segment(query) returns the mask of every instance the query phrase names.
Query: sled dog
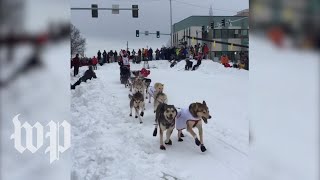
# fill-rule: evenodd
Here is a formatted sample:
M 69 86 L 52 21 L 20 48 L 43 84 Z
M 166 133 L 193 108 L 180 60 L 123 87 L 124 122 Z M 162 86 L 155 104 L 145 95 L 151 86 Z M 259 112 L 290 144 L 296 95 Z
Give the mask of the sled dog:
M 157 129 L 159 125 L 160 137 L 160 149 L 162 150 L 166 150 L 166 149 L 163 143 L 163 134 L 165 130 L 166 132 L 166 137 L 165 144 L 168 145 L 172 145 L 172 141 L 170 138 L 172 133 L 175 126 L 175 119 L 177 115 L 177 110 L 174 105 L 168 105 L 165 103 L 161 103 L 157 108 L 156 112 L 156 116 L 155 120 L 156 124 L 153 134 L 153 136 L 156 136 L 157 134 Z
M 182 136 L 182 130 L 185 129 L 194 137 L 196 145 L 201 147 L 200 148 L 203 153 L 204 151 L 205 153 L 206 149 L 204 145 L 203 138 L 202 119 L 206 124 L 208 123 L 207 119 L 211 119 L 211 115 L 209 113 L 209 109 L 205 101 L 204 100 L 202 104 L 198 102 L 190 104 L 188 108 L 181 109 L 178 113 L 176 120 L 176 127 L 178 131 L 178 141 L 183 141 Z M 194 126 L 198 129 L 199 133 L 200 141 L 199 141 L 198 137 L 194 131 L 193 130 Z
M 136 78 L 133 82 L 131 87 L 131 91 L 132 89 L 134 90 L 133 93 L 136 93 L 138 91 L 143 94 L 144 97 L 145 93 L 145 85 L 142 79 L 140 78 Z
M 129 94 L 130 104 L 130 112 L 129 116 L 132 116 L 132 110 L 134 107 L 135 111 L 135 118 L 139 118 L 140 123 L 143 123 L 141 117 L 145 116 L 144 115 L 144 106 L 145 106 L 143 94 L 139 92 L 137 92 L 133 95 Z
M 154 86 L 150 86 L 148 89 L 149 101 L 150 104 L 151 102 L 151 97 L 155 98 L 157 94 L 157 93 L 162 92 L 163 92 L 164 86 L 164 84 L 160 83 L 155 83 Z
M 166 103 L 166 104 L 168 103 L 168 99 L 166 94 L 162 92 L 158 92 L 160 93 L 157 93 L 154 99 L 154 113 L 156 112 L 157 108 L 158 107 L 160 103 Z

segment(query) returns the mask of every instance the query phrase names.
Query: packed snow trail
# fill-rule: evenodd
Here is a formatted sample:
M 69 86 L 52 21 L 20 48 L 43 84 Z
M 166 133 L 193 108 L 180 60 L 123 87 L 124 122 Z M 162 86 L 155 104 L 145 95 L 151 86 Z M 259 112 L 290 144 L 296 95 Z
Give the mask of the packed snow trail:
M 215 72 L 204 70 L 197 72 L 176 72 L 185 63 L 179 64 L 170 70 L 168 61 L 150 62 L 152 85 L 156 82 L 163 82 L 169 99 L 169 104 L 173 104 L 179 107 L 187 106 L 192 102 L 206 100 L 214 119 L 204 126 L 204 139 L 208 152 L 202 153 L 187 132 L 183 142 L 178 142 L 176 129 L 171 136 L 174 145 L 167 147 L 167 151 L 160 151 L 159 146 L 159 136 L 153 137 L 154 120 L 153 105 L 146 102 L 146 109 L 142 124 L 133 117 L 129 117 L 129 100 L 128 96 L 129 90 L 119 83 L 119 67 L 116 63 L 98 66 L 97 74 L 98 78 L 82 84 L 72 92 L 72 116 L 73 168 L 73 179 L 82 179 L 143 179 L 147 180 L 162 179 L 225 179 L 235 180 L 248 178 L 248 131 L 247 112 L 241 112 L 240 110 L 246 110 L 247 96 L 243 95 L 235 99 L 233 86 L 240 86 L 236 81 L 241 80 L 242 86 L 236 90 L 243 94 L 246 89 L 248 77 L 245 71 L 220 69 L 219 65 Z M 220 123 L 215 121 L 224 113 L 217 113 L 220 108 L 228 107 L 233 104 L 237 106 L 243 103 L 244 107 L 236 112 L 237 108 L 227 109 Z M 213 103 L 223 96 L 226 102 L 222 104 Z M 138 65 L 133 64 L 131 69 L 141 69 L 142 64 Z M 193 83 L 192 87 L 202 87 L 199 89 L 191 88 L 187 81 L 188 78 Z M 84 72 L 86 68 L 80 68 L 80 75 Z M 224 83 L 226 81 L 230 82 L 230 86 Z M 240 77 L 232 77 L 233 73 Z M 72 78 L 72 82 L 76 82 L 76 78 Z M 233 98 L 234 103 L 228 99 Z M 209 91 L 215 89 L 215 93 Z M 199 92 L 193 93 L 196 89 Z
M 119 81 L 110 82 L 110 78 L 116 74 L 108 73 L 101 71 L 97 71 L 98 79 L 84 83 L 77 87 L 72 99 L 73 119 L 72 123 L 73 131 L 73 152 L 74 168 L 77 173 L 73 173 L 75 179 L 155 179 L 162 176 L 162 171 L 166 171 L 170 175 L 169 167 L 164 161 L 164 154 L 158 153 L 158 141 L 148 140 L 141 131 L 141 126 L 130 118 L 128 112 L 129 106 L 127 102 L 125 108 L 120 106 L 119 100 L 127 98 L 127 89 L 119 86 Z M 77 121 L 78 118 L 85 121 Z M 117 80 L 119 76 L 117 72 Z

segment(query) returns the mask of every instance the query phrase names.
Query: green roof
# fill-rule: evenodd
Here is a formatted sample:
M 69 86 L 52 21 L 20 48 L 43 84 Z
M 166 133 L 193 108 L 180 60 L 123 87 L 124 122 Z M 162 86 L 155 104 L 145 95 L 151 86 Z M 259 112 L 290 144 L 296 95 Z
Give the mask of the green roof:
M 248 16 L 191 16 L 181 21 L 174 24 L 173 27 L 173 32 L 176 32 L 190 27 L 191 26 L 210 26 L 211 22 L 214 21 L 215 25 L 222 22 L 221 21 L 222 19 L 226 19 L 226 21 L 230 19 L 232 21 L 243 18 L 245 18 L 239 21 L 235 22 L 232 23 L 233 26 L 240 26 L 245 29 L 248 29 L 248 18 L 246 18 Z

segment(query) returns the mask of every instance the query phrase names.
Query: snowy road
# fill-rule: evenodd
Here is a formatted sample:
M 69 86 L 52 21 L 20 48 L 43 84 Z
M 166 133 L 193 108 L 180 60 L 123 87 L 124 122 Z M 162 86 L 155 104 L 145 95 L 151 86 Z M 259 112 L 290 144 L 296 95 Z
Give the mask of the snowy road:
M 186 107 L 192 102 L 206 100 L 213 118 L 204 127 L 204 141 L 208 151 L 203 154 L 188 133 L 183 142 L 177 142 L 177 130 L 173 132 L 172 138 L 173 144 L 164 151 L 159 150 L 159 137 L 152 137 L 154 120 L 153 105 L 148 103 L 142 125 L 138 120 L 129 116 L 129 90 L 119 83 L 119 66 L 115 64 L 107 64 L 96 71 L 98 78 L 78 86 L 76 90 L 72 91 L 72 101 L 71 105 L 72 117 L 72 132 L 73 176 L 74 180 L 91 179 L 133 180 L 176 179 L 186 180 L 201 179 L 205 180 L 214 179 L 245 180 L 249 177 L 248 157 L 248 71 L 233 69 L 226 69 L 216 63 L 210 62 L 204 62 L 198 71 L 192 72 L 178 71 L 183 68 L 184 62 L 171 69 L 167 61 L 149 63 L 153 67 L 149 76 L 152 80 L 152 85 L 155 81 L 165 83 L 165 91 L 168 96 L 169 104 L 173 104 L 177 107 Z M 132 65 L 132 69 L 141 69 L 142 65 Z M 81 75 L 85 68 L 79 70 Z M 72 78 L 72 82 L 76 82 L 76 78 Z

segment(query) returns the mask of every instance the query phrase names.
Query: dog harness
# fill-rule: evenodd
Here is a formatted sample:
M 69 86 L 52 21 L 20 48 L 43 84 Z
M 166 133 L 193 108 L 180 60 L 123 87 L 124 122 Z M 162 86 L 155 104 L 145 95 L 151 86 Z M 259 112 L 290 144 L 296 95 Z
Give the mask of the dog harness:
M 188 108 L 182 108 L 184 109 L 180 109 L 182 110 L 178 112 L 176 122 L 176 129 L 178 130 L 182 130 L 187 128 L 187 121 L 191 120 L 192 121 L 196 121 L 197 124 L 199 120 L 202 120 L 199 118 L 197 118 L 193 116 L 190 112 Z
M 154 92 L 156 91 L 154 87 L 152 86 L 150 86 L 148 90 L 148 92 L 153 98 L 154 96 Z
M 166 121 L 161 123 L 167 128 L 165 129 L 168 129 L 173 126 L 173 128 L 175 124 L 175 120 L 174 120 L 171 122 L 168 121 L 168 120 L 164 120 Z M 157 125 L 157 124 L 156 123 L 156 125 Z

